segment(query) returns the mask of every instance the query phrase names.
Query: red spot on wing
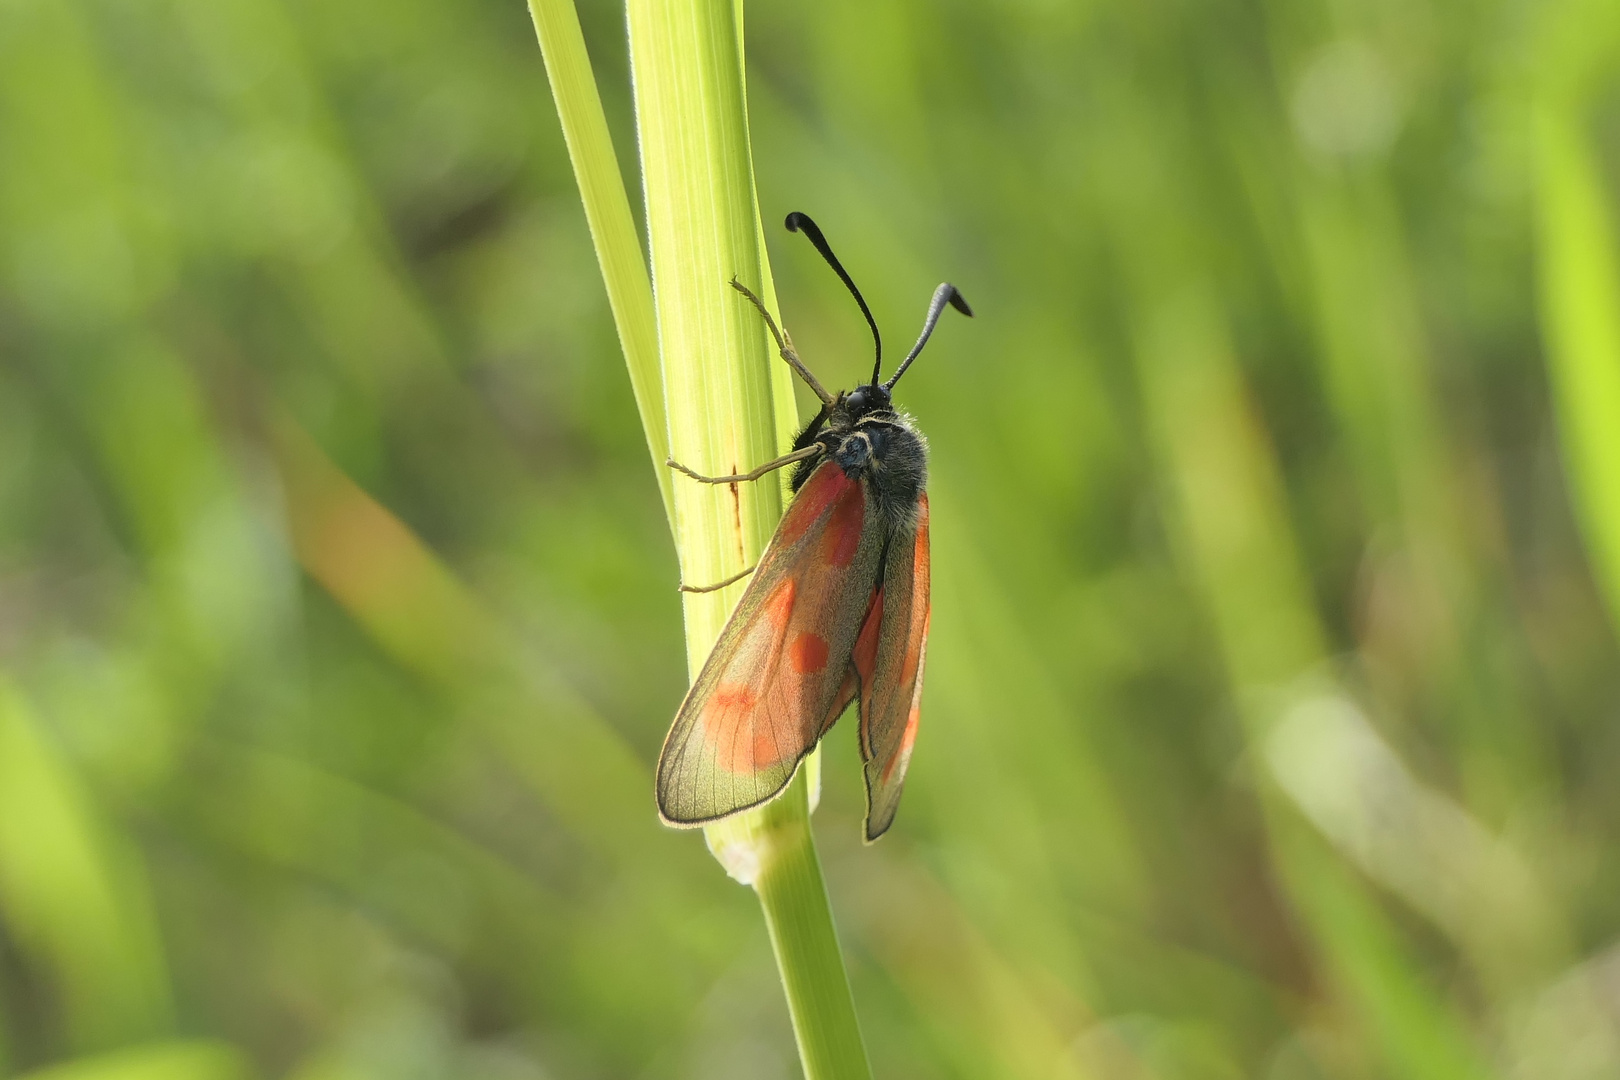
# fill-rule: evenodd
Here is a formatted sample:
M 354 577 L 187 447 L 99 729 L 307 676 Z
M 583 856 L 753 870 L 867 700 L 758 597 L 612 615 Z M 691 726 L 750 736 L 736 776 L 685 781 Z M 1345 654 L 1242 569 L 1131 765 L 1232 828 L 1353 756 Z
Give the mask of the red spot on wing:
M 781 745 L 763 717 L 758 715 L 759 700 L 753 688 L 743 684 L 721 684 L 715 691 L 704 709 L 701 719 L 704 737 L 716 750 L 716 762 L 720 768 L 737 775 L 748 775 L 779 764 L 794 752 L 793 747 Z
M 777 586 L 766 600 L 764 605 L 766 617 L 772 625 L 779 629 L 785 628 L 791 616 L 796 592 L 796 584 L 794 579 L 790 577 L 785 579 Z
M 790 648 L 790 660 L 794 671 L 800 674 L 811 674 L 821 671 L 826 665 L 829 649 L 826 639 L 816 634 L 802 631 L 794 640 Z
M 745 684 L 722 684 L 714 691 L 704 715 L 719 713 L 744 712 L 753 708 L 758 701 L 752 687 Z
M 703 707 L 699 720 L 705 743 L 714 749 L 716 762 L 720 768 L 737 775 L 749 775 L 778 764 L 795 751 L 781 745 L 760 700 L 765 688 L 762 684 L 743 682 L 723 682 L 716 686 Z M 791 577 L 779 583 L 765 600 L 762 608 L 763 626 L 757 623 L 750 632 L 769 634 L 769 659 L 763 666 L 762 673 L 775 665 L 793 609 L 797 585 Z
M 718 765 L 733 773 L 751 772 L 753 768 L 751 741 L 739 737 L 746 729 L 748 719 L 757 704 L 757 697 L 752 687 L 745 684 L 722 684 L 715 689 L 704 708 L 700 720 L 705 740 L 717 749 Z
M 859 547 L 864 520 L 865 504 L 864 493 L 858 484 L 851 482 L 847 490 L 841 494 L 832 512 L 832 516 L 821 539 L 820 554 L 825 562 L 834 566 L 846 566 L 851 563 Z
M 764 769 L 772 767 L 794 756 L 794 747 L 790 745 L 784 746 L 775 738 L 773 732 L 763 725 L 758 725 L 755 729 L 752 748 L 752 764 L 755 769 Z
M 780 524 L 776 535 L 779 542 L 785 545 L 797 542 L 824 511 L 849 489 L 858 485 L 849 479 L 840 467 L 833 463 L 827 463 L 818 468 L 797 494 Z

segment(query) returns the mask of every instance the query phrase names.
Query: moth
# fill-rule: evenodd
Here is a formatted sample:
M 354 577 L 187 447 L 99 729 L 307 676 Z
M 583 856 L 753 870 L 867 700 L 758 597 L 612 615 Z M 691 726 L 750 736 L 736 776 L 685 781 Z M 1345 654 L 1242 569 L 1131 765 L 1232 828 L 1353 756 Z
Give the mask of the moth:
M 882 338 L 867 303 L 813 220 L 797 211 L 786 218 L 787 230 L 803 233 L 849 289 L 871 329 L 876 353 L 871 382 L 833 397 L 817 382 L 757 295 L 735 280 L 730 283 L 761 313 L 783 359 L 820 399 L 821 408 L 796 439 L 790 452 L 745 474 L 710 478 L 670 460 L 667 465 L 702 483 L 748 483 L 792 465 L 792 501 L 756 567 L 721 583 L 687 591 L 712 591 L 754 574 L 677 714 L 659 756 L 656 791 L 660 816 L 670 826 L 697 826 L 761 804 L 783 791 L 797 767 L 852 702 L 858 702 L 866 795 L 865 840 L 876 841 L 893 823 L 917 729 L 930 614 L 927 447 L 913 420 L 892 405 L 892 388 L 925 346 L 947 304 L 968 317 L 973 313 L 956 287 L 942 283 L 934 292 L 919 339 L 888 380 L 880 383 Z

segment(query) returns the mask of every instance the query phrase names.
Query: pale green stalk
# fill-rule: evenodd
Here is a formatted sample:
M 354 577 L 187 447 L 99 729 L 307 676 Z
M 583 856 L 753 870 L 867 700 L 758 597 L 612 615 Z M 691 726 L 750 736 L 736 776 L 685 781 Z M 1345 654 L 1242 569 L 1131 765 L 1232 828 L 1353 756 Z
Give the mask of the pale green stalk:
M 613 300 L 655 461 L 661 466 L 666 454 L 707 475 L 737 473 L 779 455 L 797 429 L 790 372 L 775 359 L 759 315 L 727 284 L 734 278 L 774 301 L 763 251 L 749 146 L 738 9 L 732 0 L 629 0 L 628 20 L 655 295 L 647 300 L 656 315 L 667 440 L 656 437 L 649 418 L 654 415 L 621 313 L 641 311 L 642 298 L 621 296 Z M 763 906 L 807 1080 L 863 1080 L 870 1075 L 810 827 L 814 754 L 780 799 L 707 828 L 708 845 L 731 876 L 754 887 Z M 610 294 L 644 289 L 625 256 L 635 240 L 619 177 L 571 4 L 566 0 L 530 0 Z M 695 584 L 722 580 L 757 562 L 783 511 L 783 486 L 780 479 L 717 487 L 683 480 L 673 486 L 672 515 L 682 578 Z M 689 670 L 695 677 L 744 587 L 741 583 L 720 592 L 684 595 Z

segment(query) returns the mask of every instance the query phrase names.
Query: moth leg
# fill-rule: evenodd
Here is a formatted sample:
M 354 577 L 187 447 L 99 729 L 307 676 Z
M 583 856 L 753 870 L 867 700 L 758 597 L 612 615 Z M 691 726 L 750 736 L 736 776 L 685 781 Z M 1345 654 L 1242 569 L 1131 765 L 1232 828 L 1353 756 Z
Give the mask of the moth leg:
M 823 448 L 817 443 L 794 451 L 784 456 L 764 464 L 747 473 L 716 477 L 710 477 L 700 474 L 671 458 L 666 461 L 666 465 L 697 481 L 710 484 L 724 484 L 754 481 L 771 472 L 823 452 Z
M 760 313 L 779 349 L 779 356 L 792 367 L 824 404 L 832 405 L 834 400 L 819 383 L 798 355 L 785 331 L 780 330 L 761 299 L 734 277 L 729 284 L 743 294 Z
M 679 591 L 690 593 L 707 593 L 717 591 L 737 582 L 752 573 L 756 567 L 750 566 L 742 571 L 715 584 L 704 586 L 691 586 L 684 584 L 679 585 Z

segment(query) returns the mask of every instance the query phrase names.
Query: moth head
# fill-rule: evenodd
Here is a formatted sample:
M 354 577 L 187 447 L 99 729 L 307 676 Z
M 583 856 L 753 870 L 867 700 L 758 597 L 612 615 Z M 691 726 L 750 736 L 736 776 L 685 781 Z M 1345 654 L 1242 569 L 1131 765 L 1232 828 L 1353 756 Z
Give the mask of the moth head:
M 880 384 L 875 383 L 858 387 L 844 396 L 844 404 L 854 419 L 873 411 L 889 408 L 892 399 L 887 388 Z

